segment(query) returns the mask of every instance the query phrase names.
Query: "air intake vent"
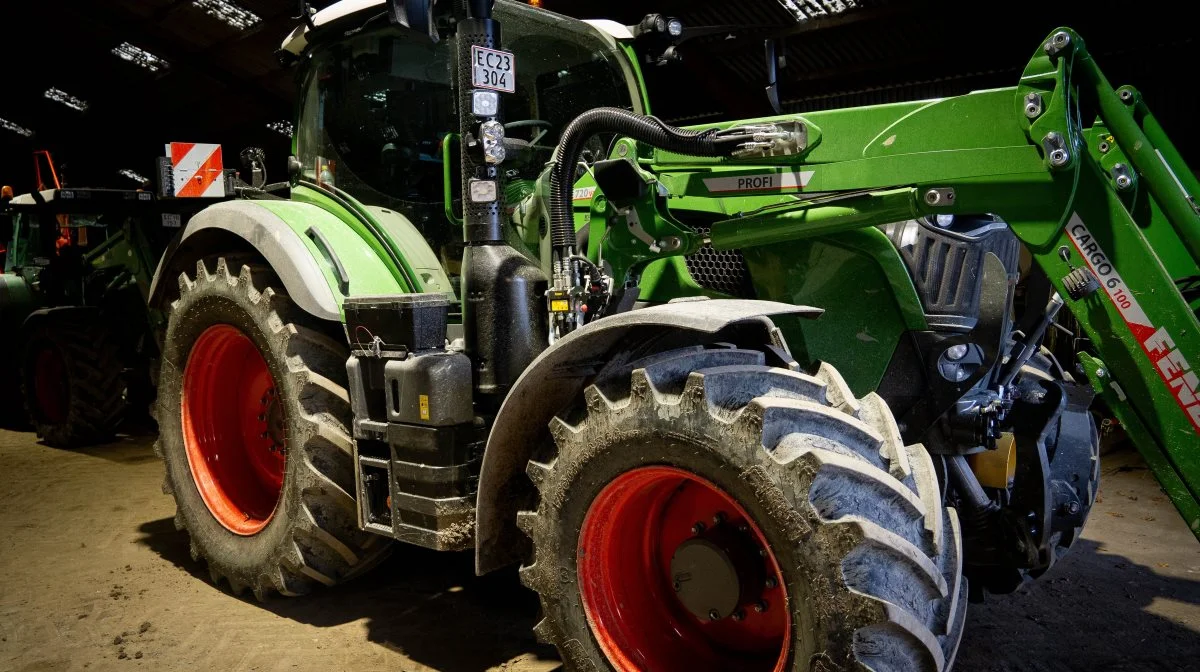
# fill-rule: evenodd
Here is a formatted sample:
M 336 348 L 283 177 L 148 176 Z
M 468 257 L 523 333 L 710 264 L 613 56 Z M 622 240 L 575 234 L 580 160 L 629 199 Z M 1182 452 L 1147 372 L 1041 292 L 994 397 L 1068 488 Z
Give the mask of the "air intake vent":
M 696 253 L 685 257 L 686 267 L 693 279 L 703 288 L 740 298 L 754 298 L 754 292 L 744 257 L 740 250 L 715 250 L 710 245 L 706 245 Z M 707 237 L 710 232 L 710 227 L 694 226 L 689 227 L 698 234 Z

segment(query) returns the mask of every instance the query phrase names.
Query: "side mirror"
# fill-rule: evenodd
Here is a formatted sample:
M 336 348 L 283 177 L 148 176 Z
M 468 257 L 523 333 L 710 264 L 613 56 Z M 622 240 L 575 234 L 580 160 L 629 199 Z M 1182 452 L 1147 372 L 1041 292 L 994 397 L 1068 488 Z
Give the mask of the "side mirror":
M 387 14 L 391 23 L 405 26 L 415 31 L 426 34 L 435 43 L 439 41 L 439 37 L 433 17 L 433 10 L 437 0 L 387 0 Z
M 779 56 L 779 46 L 776 39 L 765 39 L 764 44 L 767 78 L 766 93 L 770 105 L 776 115 L 781 114 L 781 106 L 778 82 L 778 69 L 781 64 Z
M 294 187 L 298 185 L 303 176 L 303 167 L 299 159 L 291 154 L 288 158 L 287 168 L 288 180 L 290 185 Z

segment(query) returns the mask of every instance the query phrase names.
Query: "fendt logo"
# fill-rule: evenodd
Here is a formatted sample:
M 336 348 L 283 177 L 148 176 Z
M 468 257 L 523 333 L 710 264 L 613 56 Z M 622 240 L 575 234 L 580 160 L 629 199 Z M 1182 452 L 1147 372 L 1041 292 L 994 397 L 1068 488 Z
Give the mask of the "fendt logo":
M 1101 247 L 1076 212 L 1072 216 L 1067 229 L 1073 245 L 1097 278 L 1129 329 L 1155 367 L 1160 377 L 1171 391 L 1180 407 L 1188 416 L 1196 432 L 1200 434 L 1200 378 L 1175 343 L 1166 328 L 1154 326 Z
M 1150 358 L 1155 364 L 1160 374 L 1172 390 L 1178 402 L 1191 417 L 1193 424 L 1200 426 L 1200 400 L 1197 396 L 1197 392 L 1200 388 L 1200 378 L 1164 328 L 1160 328 L 1142 344 Z

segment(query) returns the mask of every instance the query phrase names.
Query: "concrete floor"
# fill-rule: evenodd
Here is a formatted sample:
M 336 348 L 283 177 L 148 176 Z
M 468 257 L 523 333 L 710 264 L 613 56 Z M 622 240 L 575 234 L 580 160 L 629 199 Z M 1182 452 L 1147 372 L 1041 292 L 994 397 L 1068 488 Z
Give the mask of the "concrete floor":
M 470 554 L 443 555 L 402 547 L 384 565 L 351 584 L 301 599 L 276 599 L 263 604 L 226 595 L 210 585 L 205 565 L 189 559 L 185 534 L 173 530 L 173 502 L 160 491 L 162 469 L 145 436 L 83 451 L 60 451 L 38 444 L 31 434 L 0 432 L 0 670 L 363 670 L 472 672 L 487 670 L 526 672 L 557 669 L 553 651 L 536 645 L 530 632 L 537 606 L 535 598 L 517 584 L 514 572 L 475 578 Z M 1101 495 L 1083 539 L 1071 555 L 1043 579 L 1012 594 L 972 606 L 957 671 L 1128 670 L 1200 670 L 1200 548 L 1135 454 L 1121 453 L 1107 458 Z

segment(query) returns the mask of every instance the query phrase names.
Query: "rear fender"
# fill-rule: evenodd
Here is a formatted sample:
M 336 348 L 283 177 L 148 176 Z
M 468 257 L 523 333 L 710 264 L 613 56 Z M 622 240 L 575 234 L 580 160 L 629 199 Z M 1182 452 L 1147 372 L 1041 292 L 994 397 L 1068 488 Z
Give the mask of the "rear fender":
M 164 254 L 155 272 L 150 291 L 150 306 L 163 308 L 174 295 L 174 278 L 202 257 L 251 250 L 263 258 L 279 278 L 290 297 L 301 309 L 321 319 L 341 321 L 341 304 L 346 296 L 407 293 L 409 289 L 400 285 L 384 262 L 369 245 L 331 213 L 317 206 L 293 201 L 262 201 L 236 200 L 214 204 L 192 217 L 179 239 Z
M 642 346 L 637 357 L 652 354 L 656 349 L 645 350 L 646 344 L 659 344 L 663 350 L 716 341 L 740 342 L 757 347 L 774 342 L 783 345 L 782 337 L 767 315 L 795 315 L 814 318 L 823 312 L 818 308 L 755 300 L 688 300 L 637 310 L 599 320 L 569 334 L 544 351 L 521 375 L 504 401 L 489 436 L 481 468 L 477 500 L 476 531 L 476 568 L 479 575 L 520 560 L 527 542 L 515 526 L 516 514 L 522 505 L 532 501 L 534 489 L 524 471 L 536 448 L 550 439 L 548 425 L 552 418 L 572 406 L 605 365 L 610 365 L 633 345 Z

